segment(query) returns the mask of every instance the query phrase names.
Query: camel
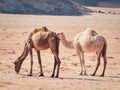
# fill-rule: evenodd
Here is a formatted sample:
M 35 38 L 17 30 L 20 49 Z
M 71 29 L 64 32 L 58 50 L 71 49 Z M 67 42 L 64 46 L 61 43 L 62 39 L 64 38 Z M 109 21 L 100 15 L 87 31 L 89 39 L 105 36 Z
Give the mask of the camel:
M 102 55 L 104 62 L 104 68 L 102 73 L 101 76 L 104 76 L 105 71 L 107 62 L 106 57 L 107 44 L 105 39 L 102 35 L 98 34 L 95 30 L 89 28 L 87 29 L 83 32 L 82 33 L 78 33 L 75 37 L 73 41 L 68 41 L 63 33 L 58 33 L 57 35 L 60 40 L 64 46 L 70 49 L 74 48 L 76 50 L 77 54 L 79 57 L 81 66 L 81 70 L 80 75 L 84 75 L 82 74 L 86 75 L 87 73 L 86 74 L 85 62 L 84 57 L 84 53 L 87 53 L 96 52 L 97 56 L 97 65 L 95 70 L 93 74 L 91 75 L 93 76 L 95 75 L 98 68 L 100 64 L 100 58 Z
M 58 38 L 56 33 L 47 29 L 46 27 L 43 27 L 39 29 L 36 29 L 32 32 L 31 33 L 28 38 L 26 42 L 25 43 L 24 50 L 20 57 L 19 56 L 15 62 L 14 61 L 15 66 L 15 70 L 17 74 L 18 74 L 21 68 L 22 63 L 25 59 L 27 57 L 28 53 L 30 53 L 31 63 L 30 73 L 27 75 L 32 76 L 33 59 L 32 49 L 35 49 L 36 53 L 37 51 L 38 60 L 40 67 L 40 75 L 38 76 L 44 76 L 42 68 L 42 64 L 41 60 L 40 53 L 41 50 L 45 50 L 49 48 L 51 49 L 52 53 L 54 56 L 54 65 L 53 72 L 51 76 L 52 77 L 54 77 L 54 75 L 56 67 L 57 65 L 57 71 L 56 78 L 60 77 L 59 76 L 59 71 L 61 60 L 60 62 L 59 55 L 59 38 Z

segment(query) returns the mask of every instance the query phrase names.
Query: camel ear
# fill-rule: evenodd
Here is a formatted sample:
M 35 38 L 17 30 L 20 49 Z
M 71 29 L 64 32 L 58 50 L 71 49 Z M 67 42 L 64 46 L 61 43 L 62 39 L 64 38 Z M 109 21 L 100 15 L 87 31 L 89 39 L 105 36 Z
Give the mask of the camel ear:
M 57 33 L 60 34 L 65 34 L 63 32 L 59 32 L 61 33 Z
M 57 33 L 57 35 L 61 34 L 65 34 L 62 32 L 61 33 Z

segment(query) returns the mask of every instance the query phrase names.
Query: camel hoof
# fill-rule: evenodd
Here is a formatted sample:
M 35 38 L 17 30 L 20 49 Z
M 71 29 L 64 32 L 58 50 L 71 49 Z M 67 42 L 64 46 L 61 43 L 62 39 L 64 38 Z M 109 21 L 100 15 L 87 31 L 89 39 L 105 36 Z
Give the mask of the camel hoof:
M 54 78 L 58 78 L 58 74 L 57 76 Z
M 95 76 L 95 74 L 91 74 L 91 76 Z
M 44 74 L 42 73 L 38 76 L 44 76 Z
M 101 75 L 100 76 L 100 77 L 104 77 L 104 74 L 103 74 Z
M 16 72 L 17 75 L 19 72 Z
M 54 75 L 54 74 L 52 74 L 51 76 L 53 79 Z
M 27 76 L 32 76 L 32 74 L 27 74 Z
M 87 73 L 84 73 L 84 75 L 87 75 Z
M 78 74 L 81 75 L 83 75 L 83 73 Z

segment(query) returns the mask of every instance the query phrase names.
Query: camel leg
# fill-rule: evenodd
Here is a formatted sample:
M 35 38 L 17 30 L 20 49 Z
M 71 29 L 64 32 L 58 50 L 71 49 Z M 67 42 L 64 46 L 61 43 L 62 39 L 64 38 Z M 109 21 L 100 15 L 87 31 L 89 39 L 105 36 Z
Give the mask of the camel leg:
M 52 50 L 51 48 L 52 52 L 54 55 L 55 60 L 54 65 L 53 73 L 51 77 L 53 77 L 55 72 L 56 66 L 57 64 L 57 71 L 56 78 L 60 77 L 59 76 L 59 70 L 61 61 L 60 60 L 57 52 L 55 52 L 57 51 L 52 48 Z
M 54 77 L 54 75 L 57 63 L 55 56 L 54 59 L 54 65 L 53 72 L 51 76 L 52 77 Z
M 49 40 L 49 45 L 50 45 L 50 48 L 54 56 L 55 60 L 55 62 L 54 62 L 54 69 L 53 70 L 52 78 L 54 76 L 55 70 L 57 65 L 57 66 L 57 74 L 56 74 L 56 78 L 58 78 L 59 77 L 59 68 L 60 68 L 60 63 L 62 62 L 60 60 L 58 55 L 59 55 L 59 42 L 58 42 L 58 39 L 56 37 L 55 40 L 52 40 L 53 41 Z M 58 65 L 58 66 L 57 66 Z
M 84 53 L 81 53 L 82 58 L 81 61 L 82 59 L 83 69 L 84 75 L 87 75 L 86 70 L 84 57 Z
M 83 65 L 81 59 L 81 54 L 78 53 L 79 58 L 81 66 L 81 70 L 80 75 L 84 74 L 83 73 Z
M 56 57 L 58 68 L 57 66 L 57 71 L 56 78 L 60 77 L 59 76 L 59 70 L 61 62 L 58 56 Z
M 42 64 L 41 60 L 40 51 L 37 51 L 38 60 L 40 67 L 40 75 L 38 76 L 44 76 L 42 68 Z
M 100 59 L 101 53 L 99 53 L 97 59 L 97 65 L 95 70 L 93 74 L 91 75 L 94 76 L 95 76 L 97 70 L 100 64 Z
M 103 57 L 104 62 L 104 66 L 103 73 L 99 76 L 104 76 L 105 71 L 107 63 L 106 56 L 105 54 Z
M 33 57 L 32 48 L 29 49 L 30 53 L 31 62 L 31 66 L 30 73 L 29 72 L 28 76 L 32 76 L 32 72 L 33 64 Z
M 53 54 L 55 55 L 54 58 L 55 58 L 54 65 L 53 73 L 52 73 L 51 77 L 54 77 L 55 69 L 56 69 L 56 65 L 59 65 L 57 67 L 57 71 L 56 78 L 60 77 L 59 76 L 59 70 L 61 61 L 60 60 L 57 54 Z

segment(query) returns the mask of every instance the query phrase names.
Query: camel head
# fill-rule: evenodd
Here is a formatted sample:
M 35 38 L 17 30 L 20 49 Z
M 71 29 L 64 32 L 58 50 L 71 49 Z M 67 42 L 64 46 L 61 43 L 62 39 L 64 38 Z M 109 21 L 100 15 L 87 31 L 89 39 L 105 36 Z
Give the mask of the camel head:
M 18 74 L 20 70 L 21 66 L 23 60 L 19 57 L 14 63 L 15 67 L 15 72 Z
M 22 62 L 24 61 L 28 54 L 28 47 L 27 43 L 25 43 L 24 50 L 20 57 L 19 56 L 15 62 L 14 61 L 15 68 L 15 72 L 18 74 L 21 68 Z
M 15 71 L 18 75 L 19 72 L 18 63 L 18 61 L 15 61 L 14 63 L 15 67 Z
M 65 36 L 63 32 L 59 33 L 58 32 L 57 37 L 61 40 L 65 39 Z

